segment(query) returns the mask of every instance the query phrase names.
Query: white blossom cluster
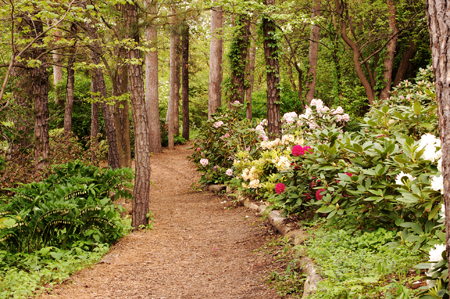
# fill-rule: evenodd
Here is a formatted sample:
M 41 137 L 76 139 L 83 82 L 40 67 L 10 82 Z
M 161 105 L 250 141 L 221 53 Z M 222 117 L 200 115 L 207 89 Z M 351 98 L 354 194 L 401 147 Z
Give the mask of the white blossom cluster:
M 447 250 L 446 249 L 446 245 L 442 244 L 437 244 L 430 250 L 429 255 L 429 262 L 431 262 L 431 266 L 426 274 L 428 276 L 432 276 L 435 272 L 434 268 L 434 264 L 438 263 L 443 260 L 442 259 L 442 253 Z M 434 286 L 436 282 L 433 280 L 427 280 L 427 284 L 430 288 Z
M 397 185 L 404 185 L 401 179 L 402 177 L 406 177 L 410 180 L 408 181 L 412 181 L 416 179 L 416 177 L 414 177 L 410 174 L 407 174 L 402 171 L 401 172 L 401 173 L 397 175 L 395 181 Z
M 435 136 L 431 134 L 424 134 L 421 138 L 418 150 L 420 150 L 424 149 L 424 153 L 423 153 L 422 157 L 424 160 L 428 160 L 432 162 L 438 161 L 442 156 L 442 151 L 441 149 L 437 150 L 436 148 L 440 148 L 441 147 L 441 143 L 440 139 Z
M 218 128 L 222 126 L 223 125 L 224 125 L 223 121 L 218 121 L 217 123 L 216 121 L 213 125 L 213 127 L 217 129 Z

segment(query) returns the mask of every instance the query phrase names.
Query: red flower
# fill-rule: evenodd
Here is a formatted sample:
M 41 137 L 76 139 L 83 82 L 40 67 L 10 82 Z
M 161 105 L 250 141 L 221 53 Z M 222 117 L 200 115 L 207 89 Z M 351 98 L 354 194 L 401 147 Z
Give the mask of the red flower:
M 302 146 L 300 145 L 295 145 L 292 149 L 292 154 L 293 156 L 297 156 L 304 155 L 304 150 Z
M 283 193 L 284 192 L 286 187 L 285 186 L 283 183 L 278 183 L 275 188 L 276 193 L 279 194 Z
M 311 195 L 308 193 L 304 193 L 306 194 L 302 194 L 307 198 L 305 199 L 309 201 L 311 199 Z
M 344 173 L 346 174 L 350 177 L 352 177 L 354 174 L 348 172 Z
M 323 195 L 321 195 L 321 192 L 325 192 L 325 191 L 324 189 L 320 189 L 318 190 L 317 190 L 316 194 L 316 198 L 317 200 L 321 200 L 323 197 Z

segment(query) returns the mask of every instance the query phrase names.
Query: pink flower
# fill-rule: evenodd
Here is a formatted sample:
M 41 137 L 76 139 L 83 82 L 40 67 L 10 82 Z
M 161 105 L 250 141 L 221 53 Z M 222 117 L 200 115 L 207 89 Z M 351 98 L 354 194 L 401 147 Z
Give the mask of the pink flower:
M 246 151 L 250 151 L 250 147 L 248 147 L 247 146 Z
M 197 151 L 200 151 L 202 149 L 198 148 L 197 147 Z
M 317 200 L 321 200 L 323 197 L 323 195 L 321 195 L 321 192 L 325 192 L 325 191 L 324 189 L 320 189 L 318 190 L 317 190 L 316 194 L 316 198 Z
M 278 183 L 275 188 L 276 193 L 279 194 L 283 193 L 284 192 L 286 187 L 285 186 L 283 183 Z
M 295 156 L 299 156 L 303 155 L 307 152 L 312 153 L 312 148 L 309 146 L 307 146 L 303 147 L 299 145 L 295 145 L 292 150 L 292 155 Z
M 348 172 L 344 173 L 350 177 L 352 177 L 354 174 Z

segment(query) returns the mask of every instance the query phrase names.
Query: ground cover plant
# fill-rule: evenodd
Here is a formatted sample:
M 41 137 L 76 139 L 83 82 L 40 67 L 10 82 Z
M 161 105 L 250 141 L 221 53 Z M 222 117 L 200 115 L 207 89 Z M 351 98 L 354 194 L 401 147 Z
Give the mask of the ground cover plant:
M 269 202 L 271 209 L 281 209 L 285 215 L 300 215 L 313 221 L 325 217 L 328 226 L 343 229 L 366 231 L 382 229 L 397 232 L 389 244 L 398 247 L 399 253 L 406 248 L 413 254 L 431 252 L 423 261 L 431 261 L 416 266 L 427 270 L 428 296 L 447 296 L 447 262 L 442 256 L 445 238 L 442 215 L 443 210 L 441 164 L 441 145 L 438 136 L 437 108 L 432 79 L 432 67 L 420 70 L 415 80 L 401 82 L 393 91 L 389 99 L 375 103 L 359 122 L 356 130 L 345 128 L 351 117 L 341 107 L 329 108 L 320 100 L 313 100 L 301 115 L 296 112 L 285 113 L 282 119 L 283 131 L 279 139 L 268 140 L 265 128 L 266 121 L 261 119 L 259 123 L 241 123 L 237 120 L 218 124 L 214 122 L 206 123 L 203 129 L 209 132 L 203 140 L 213 140 L 222 134 L 220 130 L 239 123 L 241 132 L 256 132 L 255 142 L 247 145 L 243 140 L 235 146 L 229 148 L 218 140 L 217 145 L 211 147 L 209 142 L 198 143 L 194 160 L 205 175 L 213 171 L 225 182 L 251 197 Z M 222 111 L 216 118 L 225 117 Z M 220 156 L 215 154 L 220 148 Z M 218 156 L 223 158 L 214 160 Z
M 45 283 L 64 280 L 70 274 L 96 261 L 108 251 L 110 245 L 131 231 L 130 221 L 121 217 L 120 211 L 113 201 L 112 196 L 119 197 L 132 198 L 131 192 L 133 173 L 131 169 L 103 169 L 77 161 L 53 167 L 53 174 L 39 182 L 30 183 L 7 189 L 8 194 L 1 197 L 0 212 L 0 293 L 6 297 L 16 296 L 18 298 L 31 295 Z

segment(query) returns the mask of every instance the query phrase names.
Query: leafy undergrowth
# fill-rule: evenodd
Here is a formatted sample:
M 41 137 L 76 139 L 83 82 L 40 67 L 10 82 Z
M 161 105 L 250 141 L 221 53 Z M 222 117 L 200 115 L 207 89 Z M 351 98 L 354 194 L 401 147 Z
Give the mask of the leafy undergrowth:
M 0 198 L 0 260 L 0 298 L 25 298 L 44 291 L 43 285 L 61 282 L 71 274 L 96 262 L 109 251 L 109 246 L 127 234 L 131 229 L 131 219 L 122 219 L 119 208 L 110 198 L 113 193 L 115 197 L 132 198 L 131 192 L 133 173 L 131 169 L 103 169 L 77 162 L 54 166 L 52 175 L 42 181 L 30 183 L 7 189 L 8 194 Z
M 70 275 L 99 261 L 109 250 L 109 244 L 98 244 L 94 249 L 75 247 L 69 250 L 63 250 L 53 247 L 47 247 L 42 249 L 34 254 L 12 254 L 5 251 L 0 251 L 0 298 L 24 298 L 33 296 L 41 293 L 56 283 L 60 283 L 69 278 Z
M 412 270 L 414 266 L 424 259 L 424 254 L 419 252 L 412 253 L 410 249 L 403 247 L 392 248 L 387 245 L 395 239 L 396 232 L 386 230 L 381 228 L 372 232 L 366 232 L 326 228 L 322 227 L 312 232 L 314 237 L 307 240 L 300 249 L 305 250 L 306 254 L 314 260 L 318 271 L 324 280 L 319 283 L 317 292 L 309 297 L 312 298 L 400 298 L 404 299 L 417 297 L 421 290 L 409 288 L 420 286 L 417 282 L 423 277 L 418 270 Z

